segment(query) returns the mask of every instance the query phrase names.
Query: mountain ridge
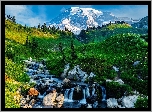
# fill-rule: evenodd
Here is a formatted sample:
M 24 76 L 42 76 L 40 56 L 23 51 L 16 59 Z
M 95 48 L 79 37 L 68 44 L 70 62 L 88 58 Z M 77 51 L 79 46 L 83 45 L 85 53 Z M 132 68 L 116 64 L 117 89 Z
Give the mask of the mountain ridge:
M 102 24 L 106 24 L 110 23 L 110 21 L 114 23 L 116 21 L 124 21 L 130 24 L 132 24 L 139 21 L 133 21 L 132 18 L 126 17 L 127 18 L 125 21 L 125 17 L 117 17 L 110 12 L 108 11 L 103 11 L 97 10 L 93 8 L 84 8 L 76 7 L 72 7 L 67 9 L 61 13 L 56 17 L 50 21 L 45 23 L 48 25 L 46 26 L 53 26 L 58 27 L 63 30 L 65 29 L 65 27 L 69 30 L 73 32 L 74 34 L 78 35 L 82 29 L 86 29 L 88 27 L 95 27 L 104 25 Z

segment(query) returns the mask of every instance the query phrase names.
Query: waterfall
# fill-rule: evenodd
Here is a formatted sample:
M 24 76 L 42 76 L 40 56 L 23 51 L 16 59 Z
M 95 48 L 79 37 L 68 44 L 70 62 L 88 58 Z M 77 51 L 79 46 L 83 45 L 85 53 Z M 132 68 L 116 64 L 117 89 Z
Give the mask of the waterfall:
M 102 101 L 106 101 L 106 91 L 104 87 L 102 86 L 101 85 L 102 93 Z
M 69 95 L 69 100 L 73 100 L 73 94 L 74 88 L 71 88 L 71 91 Z
M 64 101 L 66 101 L 66 102 L 73 102 L 73 91 L 74 91 L 74 88 L 68 89 L 66 89 L 64 94 Z M 71 92 L 69 93 L 69 91 Z M 70 90 L 71 90 L 71 91 Z
M 64 95 L 64 101 L 67 101 L 68 99 L 69 94 L 68 96 L 68 94 L 70 89 L 66 89 Z
M 90 95 L 89 89 L 90 88 L 86 87 L 86 97 L 89 97 Z
M 96 94 L 95 93 L 95 88 L 93 87 L 92 91 L 92 95 Z
M 86 101 L 85 94 L 86 96 L 85 92 L 86 94 L 85 89 L 83 89 L 83 99 L 81 100 L 80 101 L 81 104 L 86 104 Z

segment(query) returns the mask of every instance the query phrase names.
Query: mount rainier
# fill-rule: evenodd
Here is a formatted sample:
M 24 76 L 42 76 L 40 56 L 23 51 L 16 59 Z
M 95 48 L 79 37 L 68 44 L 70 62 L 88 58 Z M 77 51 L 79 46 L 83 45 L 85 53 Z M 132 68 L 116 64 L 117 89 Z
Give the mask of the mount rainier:
M 86 29 L 88 27 L 92 27 L 103 26 L 101 25 L 106 24 L 110 22 L 110 21 L 112 22 L 116 21 L 121 20 L 120 18 L 115 16 L 110 12 L 104 12 L 91 8 L 84 8 L 76 7 L 73 7 L 66 9 L 64 12 L 60 13 L 57 17 L 53 19 L 49 22 L 46 22 L 47 26 L 51 26 L 52 28 L 53 24 L 55 27 L 58 27 L 63 30 L 65 27 L 69 30 L 73 32 L 75 34 L 79 34 L 82 29 Z M 123 21 L 127 21 L 128 23 L 132 23 L 134 22 L 130 19 L 132 18 L 129 18 L 125 19 L 124 18 Z

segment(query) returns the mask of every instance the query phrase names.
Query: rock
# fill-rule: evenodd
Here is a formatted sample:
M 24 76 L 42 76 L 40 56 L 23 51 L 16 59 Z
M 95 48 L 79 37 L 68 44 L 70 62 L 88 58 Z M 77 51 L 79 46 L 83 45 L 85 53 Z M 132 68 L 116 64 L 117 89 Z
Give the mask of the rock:
M 62 106 L 64 101 L 64 97 L 63 94 L 60 94 L 56 99 L 56 100 L 58 103 L 57 104 L 57 108 L 61 108 L 61 106 Z
M 32 61 L 32 58 L 31 57 L 27 60 Z
M 125 83 L 120 79 L 119 79 L 114 82 L 117 82 L 122 85 L 123 84 Z
M 94 103 L 97 99 L 97 95 L 92 95 L 94 96 L 90 96 L 86 98 L 86 102 L 90 104 L 94 104 Z
M 35 104 L 36 100 L 34 99 L 32 99 L 29 103 L 29 105 L 33 106 Z
M 43 98 L 43 105 L 46 106 L 54 106 L 56 108 L 61 108 L 61 106 L 62 106 L 64 101 L 64 97 L 63 94 L 60 94 L 58 97 L 57 94 L 56 89 L 54 89 L 53 88 L 52 93 L 50 93 Z
M 67 72 L 69 69 L 70 68 L 69 63 L 66 65 L 65 64 L 64 71 L 61 75 L 61 79 L 62 77 L 63 79 L 67 76 Z
M 92 108 L 92 105 L 91 104 L 87 104 L 89 105 L 85 108 Z
M 120 79 L 117 80 L 113 82 L 117 82 L 122 85 L 123 84 L 125 83 Z M 114 80 L 106 79 L 106 82 L 112 82 Z
M 109 98 L 108 100 L 107 98 L 107 107 L 110 108 L 117 108 L 118 106 L 118 104 L 117 99 L 113 98 Z
M 29 92 L 28 90 L 28 95 L 33 96 L 38 96 L 39 92 L 34 88 L 30 88 Z
M 134 66 L 138 65 L 140 61 L 135 61 L 133 65 Z
M 106 82 L 112 82 L 112 80 L 108 79 L 106 79 Z
M 138 96 L 134 95 L 132 96 L 127 96 L 126 98 L 126 96 L 122 98 L 122 105 L 127 108 L 134 108 L 134 104 L 137 100 Z
M 135 90 L 134 92 L 133 90 L 134 95 L 139 95 L 139 92 Z
M 67 78 L 70 79 L 84 82 L 88 76 L 86 73 L 87 72 L 82 71 L 79 67 L 79 65 L 78 65 L 73 68 L 75 69 L 70 70 L 68 73 L 68 74 Z
M 63 102 L 64 101 L 64 97 L 63 94 L 60 94 L 56 99 L 56 101 L 61 102 L 59 101 Z M 60 102 L 60 104 L 61 104 L 61 103 Z M 63 103 L 62 102 L 62 104 L 63 104 Z
M 35 83 L 37 82 L 32 79 L 30 79 L 29 83 L 34 83 L 37 84 Z
M 92 78 L 96 76 L 93 72 L 91 72 L 88 78 Z
M 116 72 L 119 71 L 119 68 L 118 68 L 114 66 L 113 67 L 113 68 Z
M 98 105 L 98 101 L 95 101 L 93 105 L 92 104 L 93 108 L 97 108 Z
M 33 73 L 33 69 L 28 69 L 29 74 L 30 73 Z
M 46 106 L 54 105 L 54 102 L 56 98 L 57 93 L 56 92 L 54 93 L 50 93 L 46 95 L 43 99 L 43 105 Z
M 26 105 L 22 106 L 22 108 L 32 108 L 32 106 L 28 104 L 24 104 Z
M 63 81 L 63 83 L 69 83 L 71 81 L 69 79 L 65 78 Z
M 27 72 L 29 71 L 29 68 L 24 68 L 24 71 Z
M 69 79 L 65 78 L 62 83 L 64 88 L 70 88 L 71 86 L 71 81 Z
M 49 71 L 47 70 L 45 70 L 45 75 L 49 75 Z
M 39 64 L 39 68 L 44 68 L 43 64 Z
M 118 108 L 124 108 L 126 107 L 122 107 L 121 105 L 118 105 Z

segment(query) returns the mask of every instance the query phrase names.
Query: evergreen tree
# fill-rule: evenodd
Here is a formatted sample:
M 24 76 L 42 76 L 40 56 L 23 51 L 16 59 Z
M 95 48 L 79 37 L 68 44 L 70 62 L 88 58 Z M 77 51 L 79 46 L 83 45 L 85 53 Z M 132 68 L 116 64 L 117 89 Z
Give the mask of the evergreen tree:
M 76 53 L 74 49 L 73 39 L 72 41 L 71 39 L 71 56 L 74 61 L 77 57 Z
M 62 43 L 59 43 L 59 49 L 62 55 L 62 60 L 65 64 L 65 57 L 63 49 Z
M 29 42 L 28 37 L 27 35 L 25 46 L 29 47 L 27 46 L 29 46 Z
M 40 24 L 39 22 L 38 29 L 42 28 L 40 26 Z
M 16 20 L 14 15 L 12 18 L 12 22 L 16 23 Z

